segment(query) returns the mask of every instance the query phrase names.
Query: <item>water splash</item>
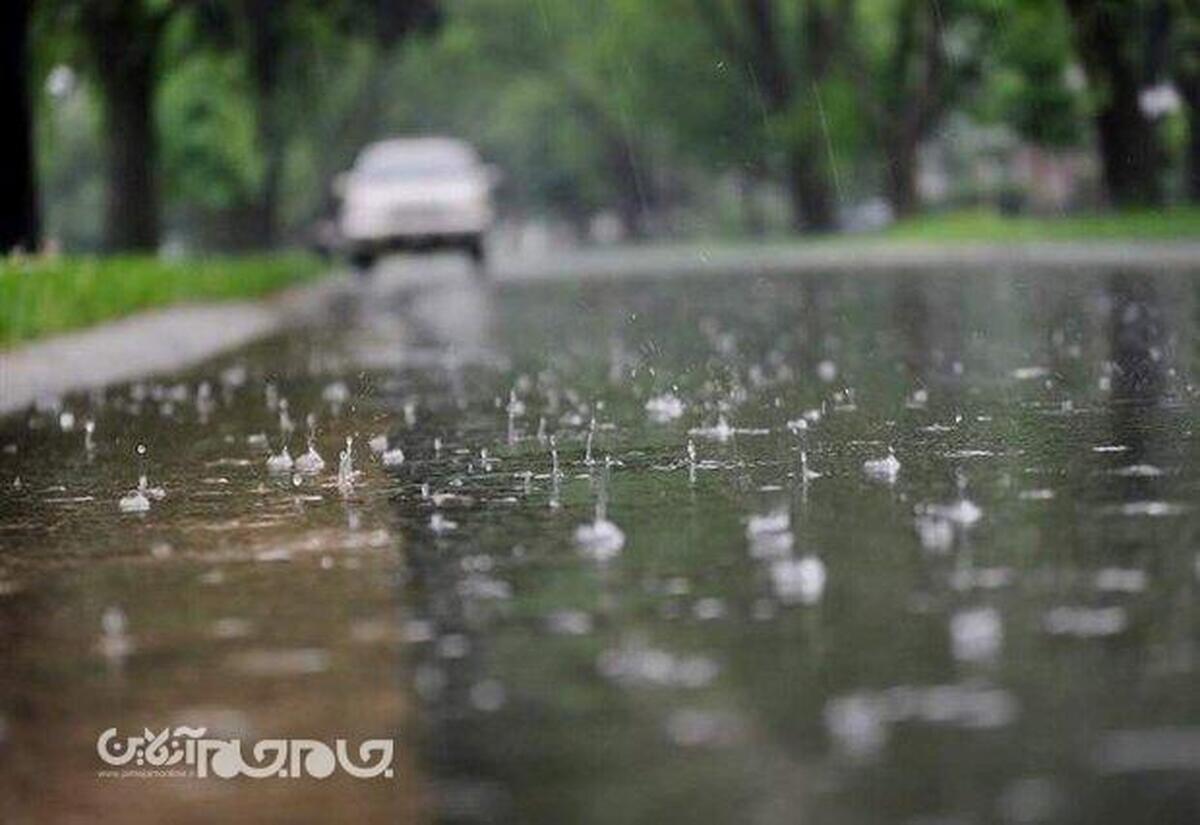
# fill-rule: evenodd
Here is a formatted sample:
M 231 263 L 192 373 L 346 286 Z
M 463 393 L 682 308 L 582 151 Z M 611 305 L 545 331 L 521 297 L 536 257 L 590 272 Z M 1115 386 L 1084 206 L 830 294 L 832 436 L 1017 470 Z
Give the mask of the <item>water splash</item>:
M 889 445 L 887 458 L 866 460 L 863 464 L 863 471 L 871 479 L 892 485 L 896 480 L 901 469 L 901 463 L 897 458 L 893 448 Z
M 821 473 L 814 471 L 809 468 L 807 451 L 802 449 L 800 452 L 800 478 L 802 482 L 808 482 L 822 477 Z
M 791 530 L 791 522 L 789 514 L 785 510 L 761 515 L 753 515 L 747 520 L 746 535 L 750 544 L 749 551 L 752 557 L 758 559 L 777 559 L 786 558 L 790 555 L 794 542 L 794 536 Z
M 712 439 L 723 443 L 728 441 L 734 436 L 735 432 L 734 428 L 730 425 L 724 415 L 719 415 L 717 425 L 709 427 L 700 427 L 689 430 L 689 435 Z
M 334 414 L 337 415 L 340 411 L 341 407 L 347 403 L 351 398 L 351 394 L 346 384 L 341 381 L 335 381 L 324 388 L 322 394 L 322 399 L 329 404 Z
M 134 646 L 133 640 L 128 631 L 128 621 L 125 613 L 120 607 L 112 606 L 106 608 L 101 617 L 101 633 L 97 643 L 97 652 L 114 665 L 119 665 L 133 652 Z
M 922 547 L 928 551 L 935 553 L 943 553 L 951 549 L 954 543 L 955 533 L 953 524 L 947 519 L 933 513 L 922 513 L 913 521 Z
M 513 387 L 510 391 L 506 409 L 507 415 L 507 443 L 511 445 L 515 444 L 517 440 L 516 427 L 516 420 L 525 413 L 525 404 L 518 399 L 516 387 Z
M 149 511 L 152 501 L 160 501 L 166 497 L 165 489 L 161 487 L 150 487 L 145 470 L 145 458 L 147 450 L 144 444 L 138 444 L 135 451 L 141 461 L 143 470 L 140 474 L 137 488 L 129 492 L 118 500 L 118 507 L 122 513 L 143 513 Z
M 596 430 L 596 420 L 594 414 L 590 421 L 590 425 L 586 441 L 585 460 L 585 465 L 589 467 L 593 466 L 594 462 L 593 455 L 593 443 Z
M 966 662 L 991 662 L 999 656 L 1003 643 L 1003 626 L 999 612 L 991 606 L 964 610 L 954 614 L 950 620 L 951 649 L 955 659 Z
M 121 512 L 126 513 L 141 513 L 148 512 L 151 506 L 150 500 L 142 488 L 145 482 L 145 477 L 142 476 L 139 483 L 139 487 L 131 491 L 119 499 L 118 506 Z
M 597 660 L 597 667 L 602 676 L 620 684 L 628 686 L 649 686 L 694 689 L 704 688 L 711 684 L 719 674 L 719 665 L 710 658 L 702 656 L 685 656 L 673 654 L 669 651 L 650 647 L 638 640 L 604 651 Z
M 1050 635 L 1070 636 L 1082 638 L 1092 638 L 1116 635 L 1126 630 L 1129 625 L 1129 617 L 1125 608 L 1121 606 L 1098 607 L 1070 606 L 1060 606 L 1050 610 L 1043 616 L 1042 627 Z
M 672 392 L 666 392 L 661 395 L 653 397 L 646 402 L 645 409 L 652 421 L 656 423 L 668 423 L 682 417 L 686 408 L 684 402 Z
M 288 402 L 286 398 L 280 398 L 278 402 L 279 416 L 279 429 L 286 439 L 295 431 L 295 425 L 290 416 Z
M 352 489 L 355 476 L 352 453 L 353 447 L 353 436 L 346 436 L 346 448 L 339 453 L 339 464 L 337 480 L 337 486 L 343 494 L 347 493 Z
M 575 531 L 575 542 L 580 549 L 597 561 L 607 562 L 619 554 L 625 543 L 625 533 L 614 523 L 607 518 L 607 478 L 602 478 L 598 494 L 593 521 L 578 526 Z M 610 463 L 606 462 L 606 475 Z
M 780 601 L 789 604 L 814 605 L 820 601 L 824 593 L 827 577 L 826 568 L 823 562 L 815 556 L 807 556 L 797 559 L 778 559 L 772 562 L 769 569 L 773 588 Z
M 315 416 L 310 413 L 307 420 L 307 451 L 294 461 L 294 467 L 297 472 L 306 475 L 315 475 L 323 471 L 326 463 L 315 449 Z
M 380 459 L 384 466 L 389 467 L 397 467 L 401 465 L 406 461 L 406 457 L 402 448 L 398 446 L 396 447 L 387 449 L 381 453 Z
M 924 509 L 926 514 L 949 522 L 954 525 L 964 528 L 970 527 L 977 523 L 983 516 L 983 512 L 980 507 L 966 497 L 967 480 L 963 474 L 959 473 L 957 477 L 957 485 L 959 493 L 958 499 L 950 505 L 932 505 Z
M 455 530 L 458 528 L 458 523 L 446 518 L 440 512 L 434 512 L 431 516 L 429 523 L 429 527 L 432 532 L 438 535 L 446 534 Z
M 267 458 L 266 465 L 268 472 L 272 474 L 282 474 L 291 472 L 294 466 L 294 462 L 286 445 L 285 444 L 279 453 L 272 454 Z
M 587 524 L 582 524 L 575 529 L 575 542 L 578 547 L 597 561 L 609 561 L 615 558 L 625 546 L 625 532 L 607 519 L 598 518 Z

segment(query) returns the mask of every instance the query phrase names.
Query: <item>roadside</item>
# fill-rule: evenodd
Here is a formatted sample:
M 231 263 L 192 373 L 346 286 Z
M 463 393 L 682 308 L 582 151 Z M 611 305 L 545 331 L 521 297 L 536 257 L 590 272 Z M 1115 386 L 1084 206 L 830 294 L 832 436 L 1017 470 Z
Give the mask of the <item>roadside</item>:
M 347 287 L 345 279 L 337 277 L 287 289 L 266 300 L 182 305 L 148 311 L 82 331 L 63 334 L 6 351 L 0 350 L 0 415 L 20 410 L 42 399 L 55 398 L 72 391 L 85 391 L 157 373 L 176 371 L 269 334 L 320 312 L 331 297 Z
M 0 258 L 0 348 L 11 347 L 25 341 L 82 328 L 152 309 L 191 302 L 235 301 L 262 297 L 298 283 L 310 282 L 329 270 L 327 264 L 310 255 L 294 253 L 237 256 L 217 256 L 166 260 L 148 256 L 79 257 L 71 256 Z
M 276 331 L 322 310 L 330 296 L 348 289 L 380 294 L 395 288 L 469 277 L 467 263 L 453 256 L 391 259 L 377 267 L 369 286 L 340 277 L 317 280 L 332 269 L 314 258 L 299 255 L 161 262 L 148 258 L 13 260 L 0 264 L 0 348 L 0 390 L 0 415 L 46 399 L 183 368 Z M 911 270 L 958 272 L 1005 269 L 1031 269 L 1060 272 L 1129 268 L 1178 271 L 1200 269 L 1200 210 L 1097 216 L 1040 221 L 981 213 L 957 213 L 918 219 L 878 233 L 811 240 L 723 241 L 576 249 L 532 256 L 495 255 L 488 280 L 511 283 L 566 279 L 657 278 L 727 273 L 747 275 L 816 272 L 851 274 Z
M 1200 239 L 1185 241 L 1048 241 L 972 243 L 841 237 L 822 241 L 796 242 L 731 243 L 725 242 L 586 249 L 536 257 L 498 260 L 492 270 L 495 279 L 511 282 L 553 280 L 568 276 L 579 278 L 649 278 L 728 273 L 747 275 L 823 272 L 851 275 L 874 272 L 916 270 L 949 273 L 1004 269 L 1030 269 L 1064 272 L 1131 267 L 1154 270 L 1200 270 Z
M 999 256 L 1054 265 L 1064 259 L 1105 264 L 1150 256 L 1174 259 L 1185 244 L 1200 243 L 1200 208 L 1184 207 L 1162 210 L 1053 217 L 1005 216 L 991 210 L 963 210 L 923 215 L 875 232 L 811 238 L 777 238 L 736 241 L 693 239 L 687 241 L 555 251 L 552 256 L 506 258 L 501 251 L 495 270 L 516 280 L 541 271 L 561 272 L 565 261 L 581 263 L 581 274 L 590 275 L 589 266 L 657 272 L 659 260 L 687 271 L 709 268 L 705 261 L 719 258 L 718 269 L 743 260 L 769 269 L 872 266 L 875 261 L 938 265 L 947 254 L 956 261 L 992 265 Z M 303 252 L 244 256 L 219 256 L 165 260 L 147 256 L 21 258 L 0 259 L 0 349 L 170 305 L 257 299 L 320 277 L 329 270 L 327 263 Z
M 1152 240 L 1200 240 L 1200 209 L 1191 205 L 1170 208 L 1055 216 L 1029 215 L 1006 216 L 994 210 L 979 209 L 923 214 L 900 222 L 883 231 L 880 236 L 892 240 L 940 242 L 1013 243 L 1040 241 L 1103 241 L 1110 242 Z

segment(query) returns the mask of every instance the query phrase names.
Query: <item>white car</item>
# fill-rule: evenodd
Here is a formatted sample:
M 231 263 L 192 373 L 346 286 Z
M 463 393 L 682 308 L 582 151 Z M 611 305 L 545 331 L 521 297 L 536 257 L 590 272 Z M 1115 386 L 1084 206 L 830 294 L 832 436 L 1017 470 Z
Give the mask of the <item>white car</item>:
M 355 265 L 366 270 L 379 255 L 389 251 L 455 248 L 465 251 L 478 266 L 485 261 L 484 237 L 493 220 L 492 191 L 496 176 L 492 168 L 484 164 L 472 146 L 455 139 L 433 137 L 381 140 L 362 149 L 351 170 L 337 178 L 334 189 L 341 199 L 338 232 Z

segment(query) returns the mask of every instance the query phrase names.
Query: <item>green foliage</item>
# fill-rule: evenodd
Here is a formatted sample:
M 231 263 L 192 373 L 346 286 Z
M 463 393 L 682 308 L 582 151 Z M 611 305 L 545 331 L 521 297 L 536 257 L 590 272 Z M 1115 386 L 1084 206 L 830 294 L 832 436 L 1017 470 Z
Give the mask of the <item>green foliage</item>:
M 0 263 L 0 347 L 41 336 L 70 330 L 143 310 L 188 301 L 222 301 L 257 297 L 316 277 L 328 268 L 321 261 L 303 254 L 242 257 L 217 257 L 172 261 L 140 256 L 41 258 L 11 258 Z
M 328 183 L 366 142 L 397 133 L 447 133 L 471 140 L 505 173 L 501 202 L 511 214 L 549 216 L 581 228 L 598 212 L 652 213 L 682 206 L 693 211 L 672 225 L 719 223 L 745 180 L 778 209 L 799 165 L 829 179 L 842 206 L 886 190 L 901 162 L 915 165 L 914 144 L 945 134 L 950 117 L 1001 127 L 1025 141 L 1053 148 L 1088 147 L 1101 86 L 1084 81 L 1064 0 L 764 0 L 788 94 L 776 94 L 744 0 L 443 0 L 286 0 L 206 0 L 202 3 L 138 0 L 130 6 L 149 19 L 166 19 L 156 100 L 164 197 L 171 237 L 196 247 L 231 234 L 208 230 L 212 222 L 236 229 L 258 206 L 271 205 L 282 238 L 300 237 L 318 214 L 331 208 Z M 61 64 L 76 70 L 77 91 L 58 100 L 39 90 L 39 162 L 50 234 L 76 250 L 98 247 L 102 188 L 98 84 L 81 29 L 88 7 L 118 8 L 116 0 L 45 0 L 35 22 L 37 81 Z M 1168 0 L 1173 12 L 1169 71 L 1200 102 L 1197 0 Z M 1104 0 L 1100 7 L 1141 20 L 1150 0 Z M 1159 127 L 1179 156 L 1190 138 L 1182 117 Z M 427 38 L 404 37 L 403 50 L 391 48 L 405 32 L 428 31 L 440 8 L 441 26 Z
M 1071 41 L 1070 25 L 1060 0 L 1010 0 L 999 7 L 996 45 L 983 73 L 984 87 L 971 108 L 981 119 L 1008 124 L 1021 136 L 1042 146 L 1061 147 L 1077 145 L 1083 138 L 1087 113 L 1082 88 L 1083 78 L 1074 62 Z
M 882 235 L 888 239 L 933 242 L 981 241 L 987 242 L 1175 240 L 1200 238 L 1200 207 L 1165 209 L 1153 209 L 1051 218 L 1039 216 L 1017 217 L 1006 216 L 991 210 L 978 210 L 926 215 L 898 223 Z
M 207 210 L 229 209 L 251 200 L 261 180 L 262 164 L 255 142 L 255 113 L 245 89 L 245 79 L 241 60 L 235 55 L 200 53 L 185 61 L 163 79 L 157 116 L 163 147 L 163 164 L 167 196 L 170 202 L 189 204 Z

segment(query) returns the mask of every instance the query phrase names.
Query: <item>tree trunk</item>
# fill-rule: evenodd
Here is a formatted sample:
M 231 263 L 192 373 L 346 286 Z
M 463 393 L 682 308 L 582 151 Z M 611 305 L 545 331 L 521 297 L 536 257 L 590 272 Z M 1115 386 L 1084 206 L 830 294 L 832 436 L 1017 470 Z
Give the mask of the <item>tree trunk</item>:
M 273 247 L 278 239 L 278 204 L 283 165 L 283 143 L 275 138 L 273 129 L 267 128 L 259 129 L 259 143 L 264 156 L 264 173 L 253 209 L 254 236 L 251 244 L 256 247 L 267 248 Z M 260 118 L 264 116 L 260 107 Z
M 1185 171 L 1185 190 L 1188 200 L 1193 203 L 1200 203 L 1200 59 L 1189 58 L 1188 63 L 1176 70 L 1176 81 L 1182 95 L 1188 126 L 1187 164 Z M 1195 47 L 1200 47 L 1200 38 L 1196 38 Z
M 604 131 L 604 156 L 608 174 L 614 190 L 615 207 L 627 239 L 635 241 L 643 240 L 647 237 L 649 229 L 647 225 L 649 214 L 657 199 L 653 191 L 652 182 L 645 179 L 636 144 L 619 122 L 607 121 L 594 123 L 596 128 Z
M 1145 119 L 1137 103 L 1136 91 L 1132 92 L 1132 100 L 1112 103 L 1097 115 L 1097 127 L 1105 181 L 1112 202 L 1119 207 L 1154 205 L 1162 201 L 1162 188 L 1159 180 L 1160 160 L 1161 155 L 1153 128 Z
M 256 246 L 269 247 L 275 244 L 277 234 L 279 193 L 282 176 L 284 145 L 279 98 L 280 63 L 285 52 L 284 18 L 274 0 L 251 0 L 243 5 L 250 73 L 256 101 L 257 135 L 258 148 L 264 163 L 264 172 L 254 206 Z
M 886 193 L 895 216 L 900 219 L 915 214 L 920 207 L 917 189 L 920 141 L 933 129 L 947 103 L 946 70 L 943 37 L 935 4 L 925 0 L 908 0 L 896 7 L 895 42 L 889 60 L 888 74 L 881 84 L 885 101 L 878 111 L 877 128 L 884 137 L 888 154 L 885 167 Z
M 38 247 L 39 231 L 32 138 L 32 116 L 29 95 L 29 74 L 28 35 L 31 0 L 5 0 L 0 6 L 0 110 L 7 113 L 10 139 L 4 163 L 0 163 L 0 256 L 17 247 L 32 251 Z
M 812 232 L 825 232 L 835 230 L 837 221 L 834 196 L 824 162 L 819 151 L 810 145 L 806 145 L 793 152 L 789 166 L 789 176 L 790 196 L 793 208 L 793 219 L 798 230 Z
M 1200 203 L 1200 100 L 1194 104 L 1190 104 L 1188 112 L 1189 133 L 1187 179 L 1186 188 L 1188 199 L 1194 203 Z
M 1159 178 L 1163 158 L 1153 124 L 1142 113 L 1139 102 L 1140 75 L 1133 56 L 1139 53 L 1138 5 L 1121 0 L 1068 0 L 1067 4 L 1074 26 L 1074 39 L 1091 84 L 1101 93 L 1102 104 L 1095 117 L 1104 179 L 1112 202 L 1119 207 L 1150 205 L 1162 202 L 1162 190 Z
M 1165 25 L 1168 30 L 1167 36 L 1173 40 L 1170 71 L 1183 99 L 1188 128 L 1187 163 L 1185 171 L 1185 190 L 1188 200 L 1193 203 L 1200 203 L 1200 0 L 1180 0 L 1169 8 L 1169 19 Z
M 736 184 L 743 222 L 744 231 L 750 238 L 762 238 L 766 232 L 766 224 L 761 206 L 758 200 L 757 182 L 755 178 L 745 173 L 737 176 Z
M 159 210 L 156 169 L 157 159 L 157 137 L 153 122 L 154 72 L 152 61 L 132 56 L 100 70 L 106 101 L 105 121 L 107 148 L 108 179 L 106 239 L 108 248 L 115 251 L 134 250 L 151 251 L 157 249 L 159 242 Z
M 153 251 L 159 246 L 159 195 L 157 185 L 158 142 L 153 113 L 159 43 L 167 15 L 149 13 L 142 3 L 98 2 L 84 4 L 83 31 L 96 71 L 103 100 L 107 183 L 105 227 L 106 247 L 113 251 Z
M 891 155 L 889 159 L 887 181 L 887 196 L 895 217 L 900 218 L 910 217 L 918 211 L 919 205 L 917 190 L 918 156 L 918 141 L 911 136 L 904 136 L 890 143 L 889 148 Z

